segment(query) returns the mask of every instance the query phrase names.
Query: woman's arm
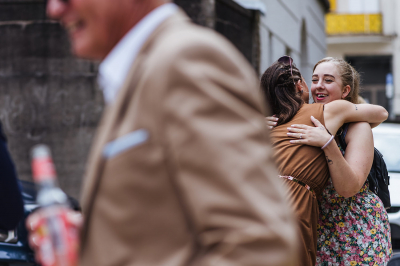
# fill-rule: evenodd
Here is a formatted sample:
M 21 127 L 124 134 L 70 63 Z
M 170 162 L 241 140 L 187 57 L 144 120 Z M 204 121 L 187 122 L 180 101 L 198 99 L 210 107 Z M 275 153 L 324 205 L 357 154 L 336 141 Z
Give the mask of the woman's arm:
M 374 150 L 373 138 L 371 129 L 369 124 L 364 122 L 350 124 L 346 138 L 347 147 L 345 157 L 343 157 L 334 139 L 324 150 L 335 190 L 343 197 L 350 197 L 356 194 L 361 188 L 365 182 L 372 165 Z M 323 125 L 316 119 L 311 118 L 316 127 L 311 127 L 304 125 L 294 125 L 289 130 L 288 135 L 296 138 L 296 140 L 292 140 L 291 143 L 312 145 L 311 146 L 321 147 L 329 140 L 330 136 L 326 131 Z M 300 134 L 302 134 L 302 138 L 298 139 Z
M 350 124 L 346 138 L 347 146 L 344 159 L 341 155 L 337 147 L 333 145 L 329 145 L 324 150 L 326 158 L 327 157 L 329 168 L 331 175 L 333 184 L 337 192 L 344 197 L 350 197 L 356 194 L 364 184 L 369 173 L 372 165 L 374 154 L 374 145 L 372 132 L 369 123 L 362 122 Z
M 332 134 L 336 134 L 337 130 L 345 123 L 356 122 L 365 122 L 377 125 L 386 120 L 388 116 L 388 113 L 384 107 L 378 105 L 364 104 L 354 104 L 344 100 L 336 100 L 324 105 L 324 112 L 325 126 Z

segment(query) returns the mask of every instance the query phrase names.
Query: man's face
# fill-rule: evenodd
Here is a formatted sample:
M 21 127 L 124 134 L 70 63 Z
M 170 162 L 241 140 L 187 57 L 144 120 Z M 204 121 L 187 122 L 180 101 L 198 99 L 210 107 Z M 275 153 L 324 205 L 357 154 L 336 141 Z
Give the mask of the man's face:
M 64 26 L 68 32 L 71 42 L 73 51 L 77 56 L 92 59 L 103 59 L 131 28 L 141 19 L 135 11 L 137 4 L 140 10 L 140 5 L 147 1 L 117 0 L 70 0 L 66 2 L 59 0 L 48 0 L 47 11 L 49 17 L 59 20 Z

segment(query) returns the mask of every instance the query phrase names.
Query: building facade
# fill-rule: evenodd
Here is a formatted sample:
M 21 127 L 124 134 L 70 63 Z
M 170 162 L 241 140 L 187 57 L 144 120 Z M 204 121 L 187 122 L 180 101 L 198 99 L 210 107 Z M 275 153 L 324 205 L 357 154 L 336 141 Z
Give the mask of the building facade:
M 313 65 L 326 56 L 325 14 L 329 9 L 329 2 L 325 0 L 259 0 L 266 5 L 266 13 L 260 17 L 260 73 L 264 72 L 266 68 L 283 55 L 290 55 L 308 83 L 311 82 L 312 71 Z
M 329 0 L 323 0 L 199 0 L 175 0 L 190 16 L 198 24 L 215 29 L 233 42 L 252 64 L 260 75 L 275 61 L 283 55 L 289 55 L 293 57 L 294 61 L 308 81 L 310 81 L 313 65 L 326 55 L 325 15 L 329 9 Z
M 258 8 L 247 8 L 239 3 L 239 1 L 229 0 L 174 0 L 174 2 L 182 8 L 196 24 L 213 29 L 225 37 L 235 45 L 238 50 L 242 53 L 258 72 L 260 64 L 259 60 L 260 56 L 259 33 L 259 22 L 260 12 Z
M 360 72 L 362 81 L 361 94 L 368 102 L 381 105 L 388 109 L 390 116 L 390 120 L 399 120 L 400 116 L 400 68 L 400 39 L 398 36 L 400 32 L 400 19 L 397 14 L 400 12 L 400 2 L 396 0 L 330 0 L 332 8 L 330 13 L 326 17 L 326 30 L 328 35 L 327 40 L 328 46 L 327 55 L 333 57 L 342 58 L 348 61 Z

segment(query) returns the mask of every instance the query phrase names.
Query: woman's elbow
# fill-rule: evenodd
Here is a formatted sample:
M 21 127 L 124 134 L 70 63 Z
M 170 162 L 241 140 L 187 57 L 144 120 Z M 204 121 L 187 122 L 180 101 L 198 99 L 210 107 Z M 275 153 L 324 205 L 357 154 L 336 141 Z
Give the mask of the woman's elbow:
M 380 113 L 381 120 L 382 122 L 386 120 L 387 120 L 387 119 L 389 115 L 388 111 L 383 107 L 380 108 L 382 109 Z
M 352 197 L 358 193 L 360 191 L 355 190 L 351 191 L 348 190 L 348 191 L 339 192 L 337 191 L 339 195 L 345 198 L 349 198 Z
M 359 181 L 352 184 L 347 184 L 347 186 L 342 188 L 338 188 L 338 189 L 335 188 L 337 193 L 341 196 L 345 198 L 349 198 L 354 196 L 358 193 L 359 193 L 361 189 L 365 182 L 365 179 L 361 178 L 359 178 Z

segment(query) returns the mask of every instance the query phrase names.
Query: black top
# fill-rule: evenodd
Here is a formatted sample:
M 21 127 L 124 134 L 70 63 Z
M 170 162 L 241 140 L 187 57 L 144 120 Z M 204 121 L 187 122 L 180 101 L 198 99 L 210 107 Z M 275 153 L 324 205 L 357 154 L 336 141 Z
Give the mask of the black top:
M 22 198 L 21 191 L 17 178 L 15 167 L 7 148 L 6 138 L 3 132 L 1 122 L 0 124 L 0 229 L 7 230 L 11 230 L 15 228 L 23 216 L 24 211 L 23 202 Z

